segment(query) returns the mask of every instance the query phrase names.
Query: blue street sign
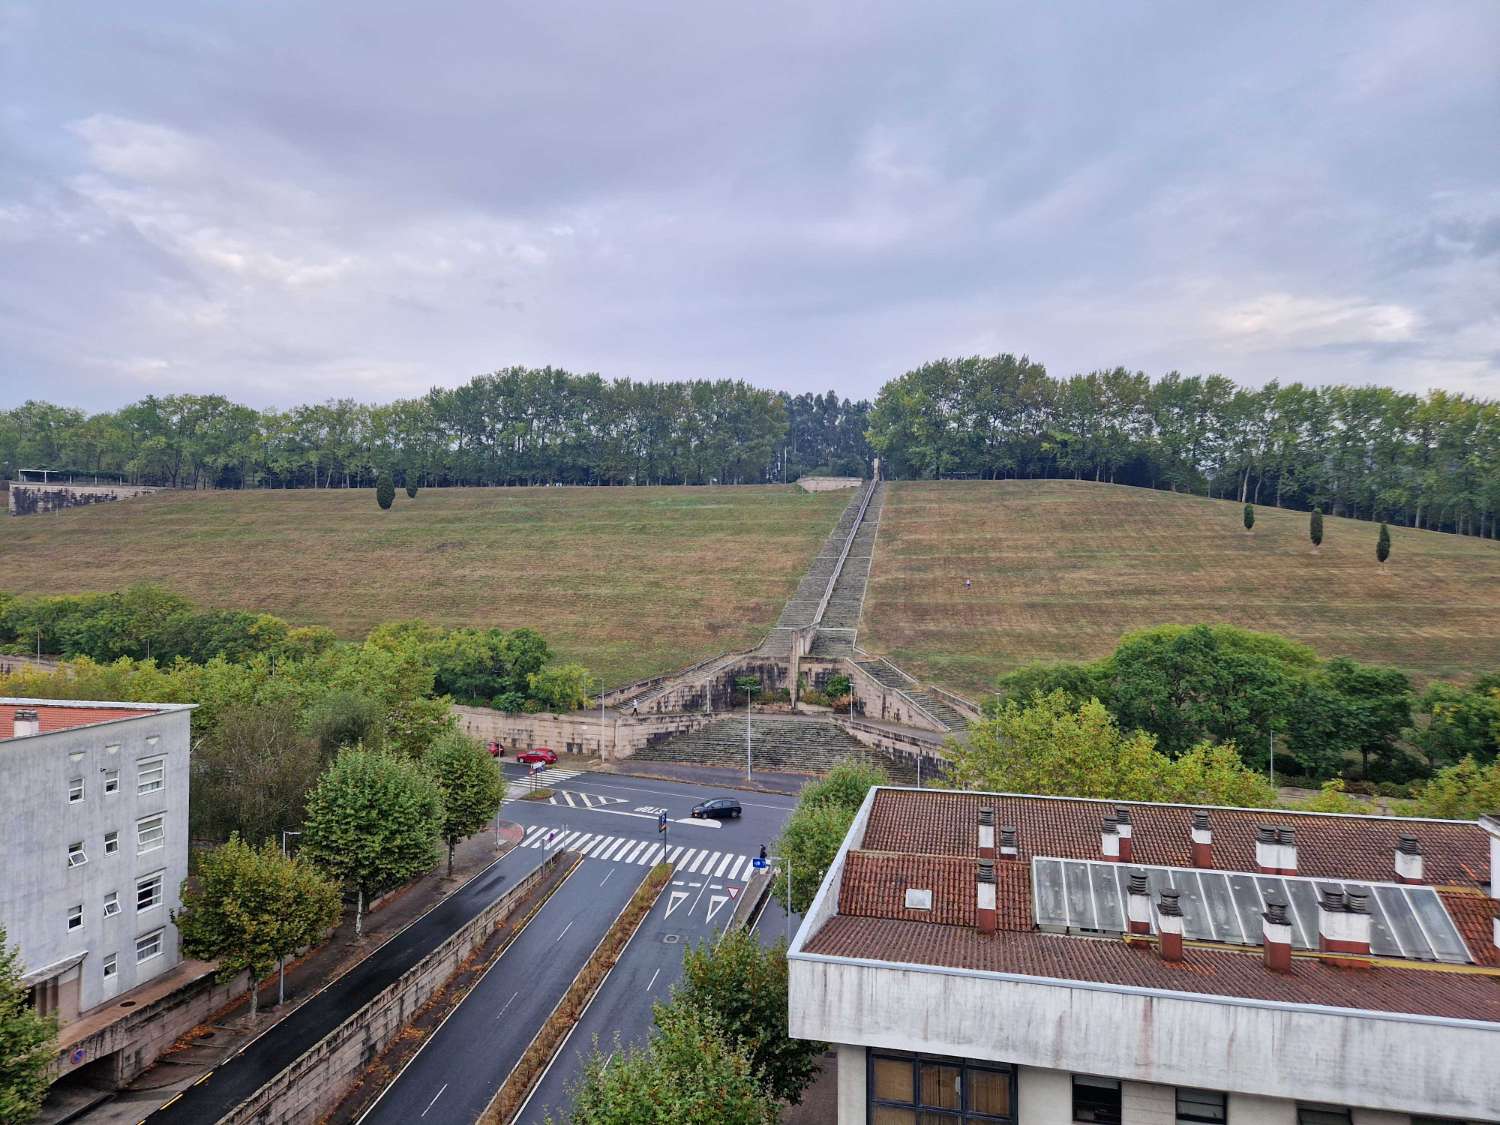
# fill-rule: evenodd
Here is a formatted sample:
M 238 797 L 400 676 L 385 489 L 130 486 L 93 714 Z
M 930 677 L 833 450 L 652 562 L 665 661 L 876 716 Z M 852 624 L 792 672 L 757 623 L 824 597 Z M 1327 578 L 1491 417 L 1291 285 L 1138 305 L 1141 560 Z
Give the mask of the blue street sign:
M 668 824 L 667 812 L 661 812 L 658 817 L 658 832 L 667 832 Z
M 759 858 L 755 858 L 751 860 L 753 868 L 758 870 L 767 868 L 768 864 L 767 860 Z

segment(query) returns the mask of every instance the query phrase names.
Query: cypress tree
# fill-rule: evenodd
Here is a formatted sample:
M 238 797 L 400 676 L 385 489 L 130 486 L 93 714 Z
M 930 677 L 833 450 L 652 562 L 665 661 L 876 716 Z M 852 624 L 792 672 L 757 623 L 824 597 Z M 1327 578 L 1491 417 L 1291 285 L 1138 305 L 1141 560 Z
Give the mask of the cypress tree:
M 409 498 L 414 499 L 418 492 L 418 485 L 413 477 L 408 476 L 405 485 L 405 490 Z
M 1318 554 L 1323 538 L 1323 516 L 1319 507 L 1314 507 L 1310 515 L 1309 536 L 1313 546 L 1313 552 Z
M 1380 525 L 1376 551 L 1378 561 L 1383 568 L 1390 554 L 1390 537 L 1387 524 L 1383 521 Z
M 387 472 L 382 472 L 378 479 L 376 487 L 376 499 L 381 509 L 389 509 L 392 505 L 395 495 L 395 487 L 391 475 Z
M 1244 527 L 1247 533 L 1251 532 L 1253 528 L 1255 520 L 1254 506 L 1251 503 L 1245 503 L 1243 513 L 1243 521 Z

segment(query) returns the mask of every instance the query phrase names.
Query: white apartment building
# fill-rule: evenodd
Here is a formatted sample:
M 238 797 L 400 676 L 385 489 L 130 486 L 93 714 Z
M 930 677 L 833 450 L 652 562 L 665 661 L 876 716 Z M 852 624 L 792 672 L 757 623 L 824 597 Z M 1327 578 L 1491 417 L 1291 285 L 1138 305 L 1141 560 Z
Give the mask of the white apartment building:
M 1463 822 L 1055 798 L 1007 794 L 880 788 L 868 794 L 790 949 L 790 1024 L 793 1036 L 830 1042 L 838 1049 L 838 1125 L 1174 1125 L 1409 1125 L 1500 1121 L 1500 819 Z
M 56 1014 L 62 1026 L 172 969 L 180 960 L 177 933 L 169 917 L 180 907 L 179 889 L 187 873 L 191 705 L 0 698 L 0 870 L 0 921 L 9 944 L 18 946 L 35 1007 Z

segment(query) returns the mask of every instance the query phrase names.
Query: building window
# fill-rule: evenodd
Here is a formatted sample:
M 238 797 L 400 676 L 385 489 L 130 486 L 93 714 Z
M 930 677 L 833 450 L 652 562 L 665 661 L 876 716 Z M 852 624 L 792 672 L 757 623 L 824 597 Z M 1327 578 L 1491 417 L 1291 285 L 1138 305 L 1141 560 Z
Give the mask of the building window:
M 137 824 L 138 842 L 138 854 L 142 854 L 164 846 L 164 816 L 158 815 L 143 819 Z
M 112 953 L 105 956 L 103 963 L 103 977 L 107 980 L 113 978 L 117 972 L 117 955 Z
M 1351 1116 L 1349 1108 L 1329 1105 L 1298 1103 L 1297 1108 L 1298 1125 L 1351 1125 Z
M 1227 1101 L 1225 1092 L 1181 1088 L 1176 1091 L 1176 1118 L 1179 1125 L 1190 1123 L 1205 1123 L 1209 1125 L 1224 1125 L 1227 1119 Z
M 103 782 L 103 790 L 106 795 L 115 794 L 119 789 L 119 771 L 116 767 L 103 770 L 104 777 Z
M 83 927 L 83 906 L 80 904 L 69 908 L 67 918 L 67 931 L 73 931 Z
M 145 795 L 163 790 L 165 769 L 163 757 L 157 757 L 152 759 L 142 760 L 138 765 L 138 774 L 137 789 L 138 795 Z
M 1075 1075 L 1073 1079 L 1073 1121 L 1103 1125 L 1121 1125 L 1121 1089 L 1119 1081 L 1114 1079 Z
M 874 1125 L 937 1125 L 941 1123 L 972 1125 L 1013 1121 L 1015 1078 L 1013 1069 L 1003 1065 L 973 1063 L 962 1059 L 873 1051 L 869 1053 L 869 1121 Z
M 75 777 L 70 780 L 68 784 L 68 803 L 76 803 L 82 801 L 84 794 L 84 782 L 82 777 Z
M 120 911 L 120 909 L 117 892 L 110 892 L 105 897 L 103 911 L 104 917 L 108 918 L 117 915 Z
M 161 954 L 163 950 L 163 930 L 159 929 L 137 939 L 135 944 L 137 963 L 143 963 Z
M 69 845 L 67 864 L 68 868 L 80 867 L 88 862 L 83 842 L 76 842 Z
M 107 855 L 112 855 L 117 853 L 119 849 L 119 835 L 118 831 L 112 831 L 105 834 L 104 839 L 104 853 Z
M 139 880 L 137 884 L 137 912 L 144 911 L 160 906 L 162 900 L 163 872 L 157 872 Z

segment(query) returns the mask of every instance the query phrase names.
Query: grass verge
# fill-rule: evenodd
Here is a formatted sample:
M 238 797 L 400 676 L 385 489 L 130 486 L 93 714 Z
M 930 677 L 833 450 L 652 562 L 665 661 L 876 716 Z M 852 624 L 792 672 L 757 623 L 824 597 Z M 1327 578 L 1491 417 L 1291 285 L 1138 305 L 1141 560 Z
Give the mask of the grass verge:
M 648 872 L 640 887 L 618 916 L 478 1120 L 477 1125 L 506 1125 L 519 1111 L 560 1045 L 580 1018 L 602 982 L 671 879 L 672 866 L 659 863 Z
M 539 788 L 528 792 L 520 797 L 521 800 L 534 801 L 545 801 L 550 799 L 554 795 L 554 791 L 549 788 Z

